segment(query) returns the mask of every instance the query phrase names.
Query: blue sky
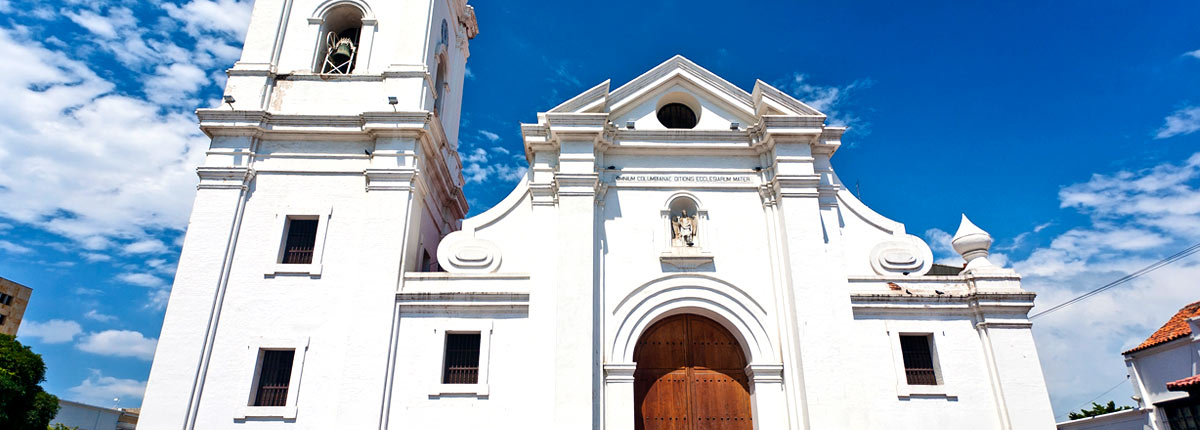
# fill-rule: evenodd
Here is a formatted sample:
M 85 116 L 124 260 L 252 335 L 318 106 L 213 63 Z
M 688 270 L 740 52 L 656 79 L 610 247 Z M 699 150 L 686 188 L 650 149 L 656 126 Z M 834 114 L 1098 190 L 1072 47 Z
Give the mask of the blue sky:
M 474 1 L 482 32 L 472 43 L 460 143 L 473 213 L 479 213 L 504 197 L 524 170 L 518 124 L 607 78 L 619 85 L 678 53 L 748 90 L 760 78 L 831 114 L 831 122 L 851 126 L 833 164 L 844 182 L 857 185 L 866 204 L 928 239 L 942 262 L 956 262 L 947 240 L 964 212 L 996 238 L 994 259 L 1025 274 L 1025 287 L 1039 293 L 1038 306 L 1051 306 L 1200 240 L 1200 5 L 1191 1 L 1090 1 L 1005 4 L 858 2 L 762 2 L 751 5 L 697 1 L 509 2 Z M 190 111 L 220 97 L 224 71 L 237 59 L 250 7 L 248 0 L 198 0 L 155 2 L 75 0 L 53 1 L 0 0 L 0 57 L 0 90 L 11 102 L 0 106 L 0 275 L 35 288 L 20 337 L 47 359 L 49 392 L 96 404 L 139 404 L 194 191 L 194 170 L 207 144 Z M 1200 264 L 1194 258 L 1035 322 L 1035 335 L 1058 416 L 1120 383 L 1125 372 L 1119 352 L 1139 342 L 1181 306 L 1199 299 Z M 1127 386 L 1101 397 L 1129 404 Z

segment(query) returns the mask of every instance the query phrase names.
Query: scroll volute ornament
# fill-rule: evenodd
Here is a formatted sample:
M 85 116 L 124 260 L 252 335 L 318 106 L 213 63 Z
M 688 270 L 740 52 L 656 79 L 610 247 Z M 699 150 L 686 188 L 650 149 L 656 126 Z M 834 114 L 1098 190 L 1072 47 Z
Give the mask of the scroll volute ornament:
M 871 265 L 876 274 L 886 275 L 921 276 L 928 272 L 933 262 L 931 250 L 923 240 L 913 235 L 903 235 L 890 238 L 879 243 L 872 249 L 870 256 Z
M 494 273 L 499 269 L 501 262 L 501 250 L 496 244 L 490 241 L 474 237 L 473 232 L 461 231 L 456 231 L 443 238 L 438 248 L 438 261 L 441 267 L 452 273 Z

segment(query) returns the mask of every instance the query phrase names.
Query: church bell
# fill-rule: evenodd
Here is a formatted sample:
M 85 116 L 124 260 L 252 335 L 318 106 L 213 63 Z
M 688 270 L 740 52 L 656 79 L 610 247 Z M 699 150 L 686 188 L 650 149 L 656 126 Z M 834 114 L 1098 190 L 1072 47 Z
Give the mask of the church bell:
M 354 49 L 353 41 L 349 38 L 344 37 L 337 40 L 337 41 L 331 50 L 333 52 L 332 59 L 337 64 L 343 63 L 350 60 Z

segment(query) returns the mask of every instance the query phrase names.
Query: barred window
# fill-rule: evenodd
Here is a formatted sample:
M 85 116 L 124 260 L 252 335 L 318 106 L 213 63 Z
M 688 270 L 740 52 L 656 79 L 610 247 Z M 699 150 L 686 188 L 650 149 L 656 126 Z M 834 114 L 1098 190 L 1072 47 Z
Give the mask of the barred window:
M 907 381 L 908 385 L 938 385 L 934 367 L 932 351 L 928 335 L 899 335 Z
M 261 350 L 258 379 L 253 406 L 286 406 L 295 350 L 289 349 L 285 350 Z
M 318 220 L 314 219 L 289 219 L 288 220 L 287 232 L 284 251 L 281 262 L 284 264 L 311 264 L 313 260 L 313 255 L 316 239 Z
M 480 347 L 481 333 L 447 333 L 446 340 L 442 384 L 477 384 L 479 375 Z
M 0 304 L 7 305 L 11 305 L 12 300 L 13 296 L 7 294 L 1 293 L 0 294 Z

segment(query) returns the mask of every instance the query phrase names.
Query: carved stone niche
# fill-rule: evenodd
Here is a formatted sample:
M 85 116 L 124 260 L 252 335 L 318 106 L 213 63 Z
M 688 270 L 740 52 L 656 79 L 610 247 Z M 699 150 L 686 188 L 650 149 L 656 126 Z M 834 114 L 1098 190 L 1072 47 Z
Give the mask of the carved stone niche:
M 661 242 L 664 250 L 660 255 L 660 262 L 684 269 L 693 269 L 713 262 L 713 255 L 704 249 L 704 245 L 709 243 L 709 224 L 708 211 L 704 209 L 697 197 L 688 192 L 679 192 L 670 197 L 660 212 L 662 225 Z

